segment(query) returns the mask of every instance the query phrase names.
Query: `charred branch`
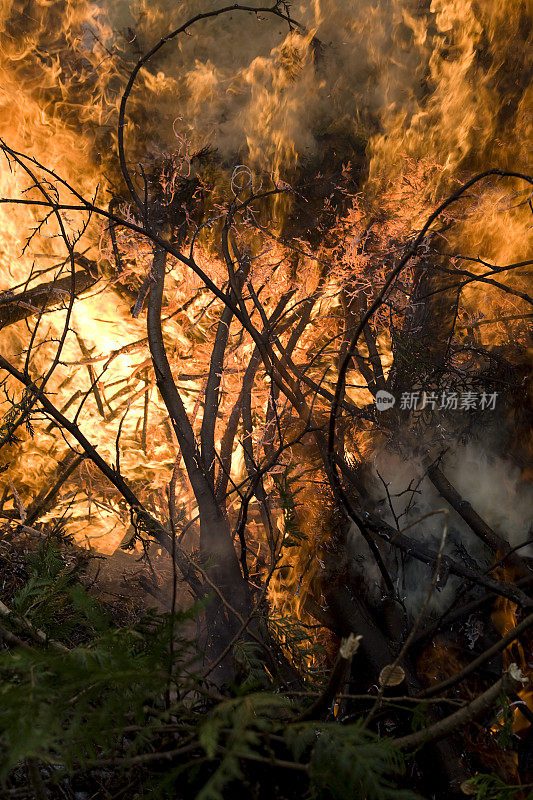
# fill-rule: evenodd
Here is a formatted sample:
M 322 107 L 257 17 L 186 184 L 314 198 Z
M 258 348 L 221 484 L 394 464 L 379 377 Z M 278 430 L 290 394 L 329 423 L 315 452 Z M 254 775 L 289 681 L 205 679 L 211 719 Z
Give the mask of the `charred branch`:
M 72 284 L 72 278 L 68 276 L 56 279 L 16 294 L 5 292 L 0 296 L 0 328 L 41 313 L 45 310 L 67 305 L 71 296 Z M 95 271 L 84 270 L 76 272 L 74 276 L 74 297 L 78 297 L 91 288 L 98 282 L 99 278 Z

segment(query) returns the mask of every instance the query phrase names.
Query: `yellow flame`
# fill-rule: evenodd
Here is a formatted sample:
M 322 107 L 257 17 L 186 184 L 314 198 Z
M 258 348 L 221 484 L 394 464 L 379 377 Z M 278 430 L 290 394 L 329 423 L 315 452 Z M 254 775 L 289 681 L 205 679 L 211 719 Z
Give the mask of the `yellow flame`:
M 411 0 L 377 3 L 366 0 L 295 2 L 291 12 L 307 26 L 303 34 L 251 14 L 231 14 L 203 24 L 163 50 L 141 73 L 132 96 L 125 134 L 129 159 L 157 160 L 166 152 L 183 161 L 185 141 L 191 151 L 207 144 L 219 150 L 212 183 L 227 190 L 230 179 L 222 164 L 248 164 L 259 187 L 265 173 L 291 181 L 299 169 L 321 170 L 324 150 L 345 167 L 341 155 L 369 167 L 368 181 L 349 190 L 344 212 L 323 235 L 323 246 L 297 264 L 298 301 L 323 279 L 317 257 L 331 266 L 317 315 L 295 350 L 295 362 L 302 363 L 322 346 L 324 335 L 333 332 L 341 289 L 349 292 L 354 276 L 367 275 L 366 297 L 373 295 L 372 262 L 358 245 L 369 229 L 383 252 L 417 231 L 438 197 L 464 175 L 485 167 L 523 168 L 532 136 L 532 89 L 524 81 L 531 49 L 521 0 L 470 2 L 466 0 L 434 0 L 428 10 Z M 99 183 L 99 201 L 106 204 L 120 182 L 116 164 L 117 107 L 130 67 L 155 41 L 192 14 L 210 7 L 209 2 L 90 2 L 86 0 L 38 0 L 28 3 L 3 1 L 0 6 L 0 135 L 15 149 L 26 151 L 91 197 Z M 86 237 L 87 256 L 97 261 L 106 280 L 75 305 L 72 323 L 90 357 L 84 356 L 77 338 L 69 335 L 61 358 L 65 365 L 48 384 L 60 409 L 78 392 L 85 392 L 111 355 L 116 354 L 98 384 L 105 418 L 91 393 L 79 422 L 102 456 L 114 462 L 117 430 L 124 413 L 121 455 L 123 473 L 164 516 L 163 488 L 168 482 L 177 453 L 172 435 L 165 432 L 165 414 L 155 389 L 145 343 L 144 319 L 133 319 L 129 308 L 150 267 L 150 249 L 135 236 L 118 233 L 125 269 L 120 281 L 134 297 L 130 304 L 113 286 L 118 281 L 106 232 L 93 223 Z M 173 366 L 191 414 L 197 412 L 219 306 L 201 294 L 183 311 L 178 311 L 200 288 L 195 276 L 171 262 L 165 299 L 166 331 Z M 528 207 L 504 208 L 508 192 L 496 184 L 465 210 L 453 239 L 453 249 L 501 265 L 524 259 L 530 247 Z M 100 550 L 113 550 L 130 524 L 118 497 L 87 463 L 63 492 L 58 510 L 72 509 L 69 528 L 81 542 L 91 538 Z M 43 216 L 28 207 L 0 206 L 0 290 L 23 286 L 32 268 L 46 271 L 66 258 L 52 221 L 21 255 L 25 235 Z M 26 504 L 48 483 L 69 449 L 54 428 L 39 425 L 33 438 L 23 432 L 21 446 L 11 447 L 9 477 Z M 319 568 L 318 553 L 327 533 L 311 491 L 305 501 L 312 510 L 301 523 L 308 543 L 300 548 L 284 587 L 273 588 L 273 596 L 304 596 Z M 294 262 L 281 244 L 273 243 L 266 256 L 254 262 L 252 276 L 264 280 L 281 263 L 262 297 L 269 308 L 294 281 Z M 485 283 L 465 289 L 464 313 L 519 317 L 524 307 L 520 300 Z M 252 348 L 246 336 L 230 355 L 223 380 L 222 417 L 232 408 Z M 46 315 L 30 368 L 35 376 L 47 370 L 66 314 L 60 310 Z M 198 246 L 197 261 L 221 285 L 226 276 L 206 234 Z M 0 195 L 17 196 L 29 186 L 27 175 L 0 164 Z M 2 332 L 2 347 L 17 357 L 28 342 L 24 321 Z M 520 321 L 479 327 L 482 343 L 499 342 L 523 325 Z M 253 397 L 253 413 L 263 421 L 269 388 L 266 381 Z M 362 429 L 352 444 L 365 456 L 376 445 L 370 433 Z M 274 231 L 281 231 L 291 206 L 286 198 L 275 207 Z M 368 390 L 348 387 L 348 397 L 360 407 L 371 400 Z M 391 360 L 388 335 L 380 333 L 378 345 L 387 371 Z M 526 279 L 502 272 L 497 279 L 520 289 Z M 244 471 L 238 448 L 233 459 L 234 479 Z M 190 493 L 182 486 L 179 500 L 195 513 Z M 251 234 L 244 244 L 257 253 L 258 244 Z M 300 614 L 299 600 L 280 599 Z M 486 270 L 481 264 L 465 265 L 476 273 Z

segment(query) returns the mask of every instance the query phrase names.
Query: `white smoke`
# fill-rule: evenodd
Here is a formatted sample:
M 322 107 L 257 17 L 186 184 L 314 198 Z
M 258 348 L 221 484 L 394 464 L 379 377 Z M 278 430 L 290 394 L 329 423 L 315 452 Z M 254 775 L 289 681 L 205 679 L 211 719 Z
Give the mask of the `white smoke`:
M 489 566 L 493 557 L 464 521 L 443 499 L 425 475 L 425 469 L 420 458 L 407 459 L 384 450 L 375 457 L 372 472 L 371 501 L 382 517 L 393 527 L 408 528 L 405 535 L 436 552 L 440 546 L 445 524 L 445 514 L 435 513 L 443 509 L 448 510 L 448 532 L 444 552 L 467 567 L 474 562 L 477 569 Z M 533 485 L 521 479 L 521 471 L 518 466 L 479 443 L 457 446 L 445 456 L 440 467 L 459 493 L 500 537 L 514 548 L 532 538 L 531 526 L 533 503 Z M 411 615 L 415 618 L 430 589 L 434 573 L 434 566 L 428 566 L 412 558 L 401 559 L 398 551 L 388 559 L 391 574 L 399 577 L 397 589 Z M 356 573 L 364 573 L 366 585 L 373 586 L 374 600 L 379 597 L 380 576 L 360 532 L 353 525 L 350 536 L 352 567 Z M 428 613 L 441 611 L 452 601 L 457 589 L 463 582 L 450 576 L 442 590 L 433 590 Z M 518 550 L 522 556 L 533 556 L 533 545 Z

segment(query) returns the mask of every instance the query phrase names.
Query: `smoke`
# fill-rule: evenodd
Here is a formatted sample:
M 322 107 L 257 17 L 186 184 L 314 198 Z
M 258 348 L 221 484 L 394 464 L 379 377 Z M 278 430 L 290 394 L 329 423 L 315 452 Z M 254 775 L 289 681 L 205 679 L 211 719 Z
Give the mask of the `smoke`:
M 422 67 L 424 57 L 404 21 L 410 3 L 398 4 L 387 0 L 377 3 L 352 1 L 344 2 L 295 3 L 291 12 L 305 27 L 305 32 L 287 32 L 285 24 L 267 17 L 260 21 L 250 14 L 229 14 L 210 22 L 201 22 L 191 37 L 170 45 L 157 66 L 174 82 L 164 99 L 166 115 L 176 115 L 188 135 L 200 144 L 208 143 L 218 149 L 223 159 L 242 158 L 255 169 L 289 172 L 319 155 L 325 138 L 346 135 L 368 141 L 379 126 L 382 113 L 391 102 L 408 104 L 412 102 L 413 78 Z M 181 4 L 180 20 L 203 8 L 201 3 Z M 410 40 L 410 47 L 402 41 L 402 35 Z
M 455 449 L 448 457 L 446 467 L 462 496 L 475 507 L 478 512 L 499 535 L 513 547 L 520 545 L 533 536 L 531 513 L 533 506 L 533 487 L 530 482 L 523 481 L 520 468 L 510 460 L 500 457 L 489 449 L 482 449 L 479 445 L 471 444 Z M 520 550 L 521 555 L 531 557 L 533 553 L 532 545 Z
M 342 136 L 353 144 L 343 155 L 358 159 L 357 148 L 366 144 L 370 176 L 366 193 L 377 197 L 383 180 L 406 172 L 406 158 L 426 159 L 441 166 L 444 173 L 428 191 L 455 177 L 459 169 L 479 169 L 491 166 L 519 168 L 527 163 L 527 142 L 531 140 L 530 32 L 524 1 L 510 0 L 500 3 L 400 0 L 317 0 L 292 4 L 291 13 L 305 28 L 301 31 L 274 17 L 236 11 L 196 23 L 188 32 L 167 43 L 139 74 L 130 99 L 125 136 L 131 161 L 178 148 L 181 136 L 190 140 L 194 148 L 215 147 L 222 162 L 243 161 L 254 169 L 287 176 L 323 154 L 326 141 L 336 153 Z M 9 139 L 41 152 L 48 164 L 75 175 L 81 190 L 100 176 L 102 163 L 113 178 L 113 149 L 121 95 L 131 66 L 161 38 L 197 14 L 214 9 L 211 0 L 140 2 L 133 0 L 85 2 L 35 0 L 26 7 L 14 2 L 5 4 L 0 12 L 5 32 L 2 42 L 2 133 Z M 75 129 L 76 153 L 83 161 L 83 170 L 76 169 L 68 140 Z
M 157 134 L 170 145 L 173 121 L 198 144 L 207 143 L 218 148 L 223 159 L 243 158 L 257 169 L 289 170 L 317 154 L 324 136 L 346 133 L 367 139 L 372 180 L 401 171 L 404 157 L 427 158 L 442 165 L 451 177 L 460 168 L 507 167 L 527 162 L 527 140 L 531 132 L 529 62 L 531 32 L 524 3 L 517 0 L 481 4 L 443 0 L 423 4 L 410 0 L 347 0 L 317 0 L 292 4 L 291 14 L 305 26 L 305 33 L 289 32 L 280 20 L 237 12 L 197 23 L 190 34 L 166 45 L 140 80 L 139 105 L 156 111 Z M 182 3 L 117 3 L 101 5 L 110 30 L 124 33 L 123 49 L 128 56 L 149 49 L 155 41 L 188 18 L 214 6 L 208 1 L 192 0 Z
M 402 456 L 383 450 L 374 458 L 371 476 L 370 498 L 372 505 L 389 524 L 402 530 L 410 526 L 405 533 L 415 541 L 437 552 L 440 546 L 445 526 L 445 515 L 438 512 L 444 509 L 448 511 L 448 530 L 444 553 L 466 566 L 489 566 L 493 557 L 464 521 L 443 499 L 426 476 L 421 459 Z M 441 464 L 444 474 L 448 476 L 459 493 L 500 537 L 514 547 L 529 541 L 533 535 L 531 527 L 531 510 L 533 506 L 533 485 L 522 480 L 521 471 L 517 465 L 495 452 L 489 442 L 460 445 L 451 448 Z M 398 553 L 388 556 L 391 574 L 400 575 L 397 590 L 410 614 L 415 618 L 429 591 L 434 574 L 434 566 L 428 566 L 412 558 L 402 559 Z M 374 600 L 379 600 L 380 575 L 360 534 L 353 525 L 350 537 L 352 569 L 365 577 L 365 584 L 373 588 Z M 450 603 L 463 582 L 450 575 L 444 588 L 433 590 L 427 613 L 441 613 Z M 533 556 L 533 544 L 519 550 L 521 556 Z
M 527 143 L 531 137 L 530 33 L 525 2 L 518 0 L 482 3 L 435 0 L 431 4 L 408 0 L 317 0 L 292 3 L 290 14 L 304 26 L 302 33 L 274 17 L 236 11 L 196 23 L 187 33 L 167 43 L 139 74 L 131 99 L 127 137 L 132 158 L 176 146 L 175 130 L 191 139 L 195 146 L 216 146 L 223 160 L 244 159 L 252 168 L 287 172 L 319 155 L 325 138 L 346 134 L 367 141 L 372 183 L 403 171 L 404 157 L 425 158 L 440 164 L 452 178 L 459 168 L 508 167 L 527 163 Z M 6 3 L 0 12 L 5 32 L 2 43 L 3 131 L 23 131 L 26 143 L 43 142 L 43 125 L 59 137 L 65 124 L 77 128 L 77 144 L 96 161 L 107 158 L 106 142 L 114 135 L 119 101 L 130 67 L 161 38 L 197 14 L 214 9 L 211 0 L 140 2 L 136 0 L 29 3 Z M 29 114 L 24 102 L 39 104 L 39 114 Z M 69 148 L 62 147 L 63 158 L 70 159 Z

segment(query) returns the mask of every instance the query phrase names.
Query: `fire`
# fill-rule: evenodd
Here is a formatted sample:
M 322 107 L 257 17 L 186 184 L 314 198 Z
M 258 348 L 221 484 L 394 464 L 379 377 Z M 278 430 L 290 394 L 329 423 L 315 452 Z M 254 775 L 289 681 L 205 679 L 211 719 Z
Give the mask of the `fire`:
M 531 680 L 533 676 L 532 666 L 520 642 L 515 641 L 503 651 L 503 665 L 506 669 L 513 661 L 519 665 L 525 676 L 529 678 L 529 682 L 526 688 L 518 693 L 521 702 L 525 704 L 533 713 L 533 692 L 531 688 Z M 493 624 L 500 635 L 504 636 L 518 624 L 517 614 L 517 608 L 515 604 L 501 597 L 496 603 L 491 616 Z M 531 722 L 522 712 L 519 704 L 513 703 L 513 729 L 516 734 L 529 728 Z
M 432 0 L 426 4 L 408 0 L 296 0 L 289 11 L 302 26 L 235 12 L 197 23 L 185 36 L 168 42 L 139 73 L 128 104 L 123 133 L 128 169 L 165 212 L 163 236 L 192 251 L 202 272 L 224 292 L 229 270 L 219 248 L 224 214 L 237 208 L 227 242 L 228 254 L 243 277 L 242 305 L 259 332 L 263 330 L 282 364 L 290 362 L 294 385 L 305 399 L 298 408 L 281 393 L 249 332 L 233 317 L 223 360 L 212 469 L 223 521 L 236 532 L 242 522 L 247 536 L 234 541 L 252 585 L 265 590 L 271 623 L 290 657 L 293 637 L 309 631 L 310 652 L 296 648 L 307 669 L 323 666 L 314 645 L 328 636 L 317 632 L 320 609 L 326 614 L 329 575 L 380 595 L 382 579 L 365 549 L 349 549 L 351 533 L 341 527 L 315 429 L 326 430 L 343 354 L 365 311 L 436 205 L 470 175 L 492 167 L 523 172 L 532 135 L 532 88 L 527 83 L 531 39 L 523 0 Z M 194 562 L 200 544 L 199 507 L 158 387 L 147 340 L 146 302 L 153 280 L 153 245 L 137 232 L 73 209 L 45 220 L 42 206 L 0 204 L 0 291 L 17 293 L 70 273 L 70 260 L 58 232 L 63 225 L 79 258 L 76 271 L 88 264 L 97 281 L 77 299 L 47 392 L 57 408 L 76 421 L 101 458 L 118 470 L 150 513 L 168 527 L 171 496 L 179 539 Z M 5 0 L 0 7 L 0 140 L 18 153 L 30 153 L 34 161 L 0 160 L 0 196 L 42 200 L 36 178 L 66 205 L 77 205 L 78 193 L 123 219 L 135 220 L 118 162 L 117 130 L 122 93 L 137 59 L 188 17 L 213 7 L 205 0 L 140 2 L 131 0 Z M 337 448 L 357 480 L 392 460 L 397 483 L 382 481 L 392 507 L 406 490 L 420 452 L 447 441 L 439 425 L 406 425 L 387 453 L 393 434 L 377 413 L 373 400 L 397 369 L 415 374 L 430 348 L 413 321 L 412 363 L 402 364 L 398 342 L 421 308 L 417 292 L 447 289 L 429 310 L 436 317 L 454 292 L 457 316 L 446 337 L 459 354 L 451 357 L 453 371 L 467 373 L 472 353 L 479 345 L 514 362 L 517 343 L 525 350 L 531 292 L 525 267 L 531 252 L 531 215 L 522 183 L 490 177 L 439 216 L 360 339 L 349 373 L 344 398 L 350 407 L 337 431 Z M 134 537 L 133 519 L 123 497 L 87 458 L 70 473 L 75 442 L 41 414 L 2 453 L 0 468 L 0 519 L 24 524 L 33 504 L 60 478 L 58 494 L 37 522 L 62 526 L 78 543 L 109 554 Z M 223 306 L 190 268 L 168 255 L 161 317 L 168 361 L 196 439 L 200 441 L 213 348 Z M 2 329 L 2 350 L 22 369 L 31 330 L 39 323 L 27 367 L 32 379 L 44 375 L 55 358 L 67 318 L 68 291 L 63 302 Z M 418 673 L 432 683 L 461 669 L 459 654 L 436 643 L 422 656 Z M 409 620 L 420 593 L 419 574 L 401 554 L 394 566 L 394 588 Z M 510 601 L 496 602 L 493 624 L 502 637 L 517 624 L 517 609 Z M 270 458 L 280 440 L 285 444 L 272 467 L 264 471 L 243 523 L 243 499 L 256 470 Z M 0 399 L 0 418 L 27 398 L 10 378 Z M 251 202 L 249 216 L 238 210 L 243 188 L 268 193 L 275 185 L 281 192 L 272 199 Z M 527 650 L 515 643 L 503 653 L 504 668 L 514 661 L 532 678 Z M 531 723 L 516 706 L 512 726 L 518 734 Z M 505 534 L 516 545 L 518 512 Z M 533 713 L 533 692 L 528 687 L 519 696 Z M 397 529 L 413 521 L 409 516 L 392 512 Z M 377 499 L 369 477 L 368 502 Z
M 437 199 L 464 175 L 486 166 L 511 167 L 525 163 L 527 142 L 531 140 L 531 88 L 525 85 L 527 42 L 524 3 L 435 0 L 425 7 L 407 0 L 383 3 L 320 0 L 293 4 L 291 12 L 306 28 L 287 32 L 252 14 L 214 19 L 167 48 L 141 72 L 125 130 L 127 156 L 160 177 L 162 195 L 170 197 L 172 180 L 195 177 L 192 156 L 207 145 L 216 151 L 205 168 L 194 202 L 204 193 L 214 218 L 232 185 L 227 163 L 246 165 L 258 187 L 267 177 L 290 182 L 309 168 L 316 176 L 335 163 L 342 203 L 321 195 L 315 217 L 286 196 L 276 202 L 268 224 L 276 239 L 260 240 L 255 231 L 241 230 L 238 246 L 251 257 L 251 284 L 265 283 L 261 300 L 271 313 L 283 292 L 294 289 L 293 305 L 315 290 L 320 293 L 311 321 L 292 354 L 296 367 L 326 348 L 309 375 L 331 392 L 336 379 L 338 340 L 325 347 L 325 340 L 340 333 L 340 306 L 355 316 L 358 305 L 369 301 L 388 267 L 387 256 L 416 234 Z M 103 205 L 120 192 L 116 156 L 117 109 L 128 72 L 138 55 L 206 3 L 121 3 L 36 0 L 29 4 L 5 2 L 1 11 L 0 80 L 1 136 L 14 149 L 28 152 L 86 196 L 95 196 Z M 85 255 L 99 267 L 103 280 L 75 304 L 71 326 L 80 335 L 67 337 L 58 370 L 48 385 L 60 409 L 91 388 L 79 421 L 85 434 L 110 463 L 116 461 L 116 439 L 121 426 L 121 471 L 163 518 L 166 514 L 164 493 L 179 455 L 148 360 L 144 318 L 130 314 L 150 269 L 150 249 L 136 234 L 116 232 L 123 270 L 117 273 L 108 227 L 92 222 L 83 241 Z M 170 259 L 164 300 L 165 332 L 174 371 L 198 430 L 214 324 L 221 312 L 188 269 Z M 496 183 L 467 206 L 453 209 L 453 231 L 442 233 L 442 245 L 499 266 L 525 260 L 530 244 L 529 211 L 524 204 L 509 208 L 502 188 Z M 299 462 L 298 444 L 283 457 L 307 513 L 295 512 L 302 536 L 299 547 L 284 553 L 271 596 L 279 608 L 302 616 L 301 600 L 321 570 L 321 551 L 333 526 Z M 113 552 L 129 530 L 129 517 L 116 491 L 85 461 L 45 520 L 65 511 L 70 534 L 104 552 Z M 33 268 L 35 276 L 54 274 L 65 259 L 53 220 L 38 232 L 22 256 L 25 233 L 40 222 L 38 210 L 0 206 L 2 289 L 23 286 Z M 20 431 L 21 443 L 11 448 L 9 477 L 25 506 L 49 483 L 70 451 L 54 427 L 39 427 L 33 436 Z M 485 282 L 465 289 L 462 312 L 467 321 L 513 318 L 477 327 L 481 343 L 500 344 L 523 333 L 524 300 Z M 253 351 L 251 339 L 232 328 L 235 344 L 224 367 L 221 416 L 227 422 Z M 31 365 L 32 375 L 46 371 L 65 318 L 64 308 L 45 315 Z M 269 432 L 270 381 L 262 373 L 252 403 L 254 447 Z M 381 442 L 361 424 L 346 433 L 345 450 L 361 461 L 372 459 Z M 197 241 L 197 263 L 222 287 L 226 268 L 214 253 L 209 229 Z M 28 176 L 3 162 L 0 169 L 1 196 L 15 196 L 28 189 Z M 383 315 L 376 320 L 377 349 L 387 378 L 392 358 L 391 332 Z M 23 320 L 3 331 L 3 347 L 15 356 L 22 355 L 28 334 Z M 346 397 L 360 409 L 373 402 L 362 375 L 355 371 Z M 197 511 L 189 486 L 178 480 L 178 503 L 192 519 Z M 231 455 L 231 479 L 237 486 L 246 471 L 241 443 Z M 496 275 L 504 286 L 525 291 L 525 278 L 510 272 Z M 255 519 L 258 564 L 269 547 L 265 531 Z M 455 261 L 454 265 L 484 274 L 486 264 Z M 299 255 L 283 243 L 285 234 L 301 244 Z M 228 514 L 240 497 L 235 489 L 229 496 Z M 372 357 L 367 344 L 360 342 L 361 359 Z M 73 237 L 80 223 L 65 219 Z M 168 174 L 161 167 L 168 155 L 173 165 Z M 215 435 L 220 446 L 225 429 L 222 422 Z M 290 329 L 279 333 L 283 346 L 289 341 Z

